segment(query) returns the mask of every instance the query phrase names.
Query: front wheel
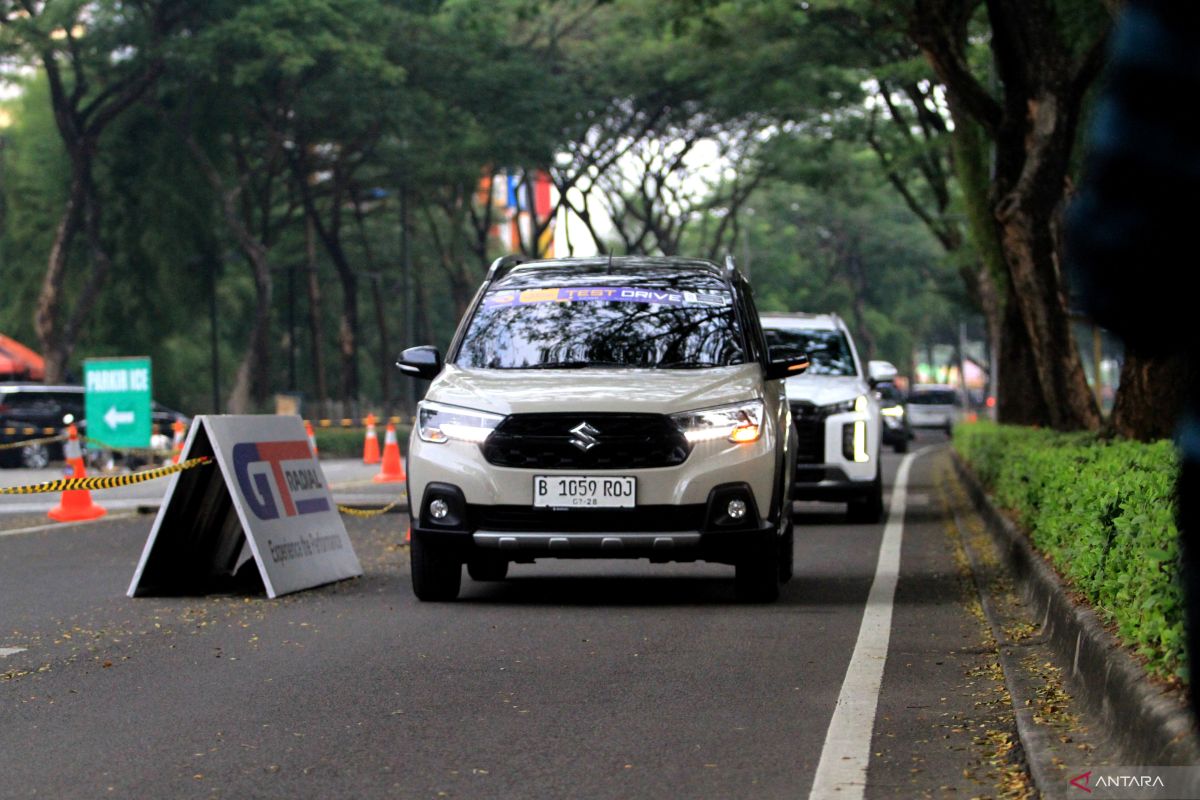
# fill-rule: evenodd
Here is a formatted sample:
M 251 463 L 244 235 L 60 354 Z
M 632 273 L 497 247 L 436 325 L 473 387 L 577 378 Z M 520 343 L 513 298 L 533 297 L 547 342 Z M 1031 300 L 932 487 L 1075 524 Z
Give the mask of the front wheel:
M 790 507 L 783 512 L 787 514 L 788 520 L 784 535 L 780 537 L 779 546 L 779 579 L 782 584 L 790 581 L 794 574 L 794 523 L 792 519 L 792 514 Z
M 456 599 L 460 590 L 462 567 L 461 563 L 442 548 L 424 541 L 424 537 L 413 535 L 410 551 L 412 585 L 415 596 L 422 601 L 448 601 Z
M 780 544 L 772 538 L 744 556 L 735 566 L 735 595 L 739 601 L 755 603 L 768 603 L 776 601 L 780 592 Z
M 20 455 L 22 466 L 28 469 L 43 469 L 47 467 L 50 461 L 49 452 L 48 448 L 43 444 L 30 444 L 21 448 Z
M 877 474 L 876 478 L 863 496 L 850 501 L 847 510 L 847 515 L 850 522 L 865 524 L 874 524 L 879 522 L 883 515 L 883 491 L 881 474 Z

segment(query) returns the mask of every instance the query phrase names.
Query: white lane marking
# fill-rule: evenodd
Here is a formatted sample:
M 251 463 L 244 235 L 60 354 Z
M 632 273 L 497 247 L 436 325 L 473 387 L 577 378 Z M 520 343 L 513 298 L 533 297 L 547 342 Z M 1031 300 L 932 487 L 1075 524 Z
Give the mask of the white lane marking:
M 904 515 L 906 511 L 908 474 L 913 460 L 941 445 L 932 445 L 906 455 L 899 467 L 892 492 L 888 516 L 880 547 L 876 571 L 867 601 L 857 641 L 834 711 L 815 774 L 810 800 L 855 800 L 864 796 L 871 741 L 883 673 L 888 651 L 894 596 L 899 574 Z
M 17 647 L 12 647 L 8 648 L 0 648 L 0 658 L 16 655 L 23 652 L 26 652 L 27 648 Z

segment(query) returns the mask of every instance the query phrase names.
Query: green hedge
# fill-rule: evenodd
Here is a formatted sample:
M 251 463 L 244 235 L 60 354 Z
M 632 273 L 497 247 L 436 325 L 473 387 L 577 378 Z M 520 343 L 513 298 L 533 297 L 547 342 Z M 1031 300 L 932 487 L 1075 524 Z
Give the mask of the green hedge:
M 314 432 L 320 456 L 324 458 L 362 458 L 365 434 L 365 428 L 322 428 L 316 427 Z M 410 428 L 408 425 L 396 425 L 396 434 L 402 453 L 406 452 Z M 381 453 L 384 445 L 385 435 L 385 426 L 377 424 L 377 432 Z
M 953 443 L 1001 508 L 1014 512 L 1036 548 L 1046 554 L 1072 587 L 1086 597 L 1104 620 L 1115 624 L 1121 637 L 1146 659 L 1152 672 L 1186 678 L 1182 592 L 1179 580 L 1179 547 L 1175 520 L 1174 485 L 1178 469 L 1177 453 L 1169 441 L 1147 444 L 1122 440 L 1109 441 L 1088 433 L 1065 434 L 1044 430 L 979 422 L 957 427 Z

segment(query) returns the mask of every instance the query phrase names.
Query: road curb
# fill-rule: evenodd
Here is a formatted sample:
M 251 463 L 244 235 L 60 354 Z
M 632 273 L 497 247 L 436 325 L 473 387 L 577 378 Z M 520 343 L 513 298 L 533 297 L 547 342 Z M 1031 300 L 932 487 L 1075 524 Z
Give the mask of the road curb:
M 1118 747 L 1130 765 L 1193 766 L 1200 763 L 1200 742 L 1181 692 L 1169 692 L 1154 684 L 1140 664 L 1109 634 L 1093 611 L 1074 602 L 1058 575 L 1031 546 L 1025 534 L 995 508 L 974 475 L 956 452 L 951 450 L 956 470 L 1023 596 L 1041 619 L 1041 630 L 1049 646 L 1061 660 L 1073 692 L 1103 724 L 1112 743 Z

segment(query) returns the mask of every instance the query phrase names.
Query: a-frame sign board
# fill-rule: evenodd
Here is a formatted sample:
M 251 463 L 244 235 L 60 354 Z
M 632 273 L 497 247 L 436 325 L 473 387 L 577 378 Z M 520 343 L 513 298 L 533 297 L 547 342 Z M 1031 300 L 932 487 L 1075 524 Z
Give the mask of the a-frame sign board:
M 128 591 L 129 597 L 155 595 L 191 595 L 262 588 L 273 597 L 363 574 L 318 461 L 313 456 L 301 418 L 293 416 L 197 416 L 190 431 L 180 460 L 208 456 L 216 462 L 173 475 Z

